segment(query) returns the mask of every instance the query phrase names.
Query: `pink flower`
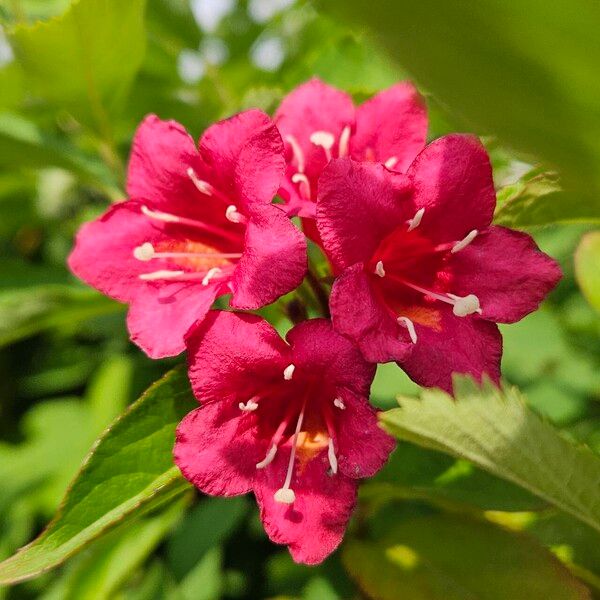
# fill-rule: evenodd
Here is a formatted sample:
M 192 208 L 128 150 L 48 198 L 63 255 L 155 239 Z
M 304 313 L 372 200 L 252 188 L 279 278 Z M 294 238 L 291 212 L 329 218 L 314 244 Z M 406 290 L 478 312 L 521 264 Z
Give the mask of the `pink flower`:
M 534 310 L 561 278 L 559 266 L 537 248 L 530 235 L 491 225 L 496 201 L 489 158 L 477 139 L 468 136 L 452 135 L 441 138 L 424 148 L 404 175 L 392 172 L 383 166 L 354 162 L 347 159 L 333 161 L 321 176 L 316 222 L 328 256 L 341 275 L 334 283 L 330 301 L 334 329 L 358 343 L 366 359 L 373 362 L 397 361 L 418 384 L 452 390 L 451 372 L 467 373 L 479 378 L 484 372 L 497 381 L 502 347 L 501 336 L 495 323 L 512 323 Z
M 129 304 L 128 325 L 132 340 L 153 358 L 178 354 L 185 348 L 184 336 L 193 324 L 204 317 L 218 295 L 232 293 L 231 305 L 236 308 L 255 309 L 270 303 L 299 285 L 306 271 L 306 246 L 304 238 L 278 206 L 271 203 L 283 176 L 285 167 L 282 142 L 276 127 L 265 113 L 251 110 L 211 126 L 200 139 L 198 148 L 182 126 L 172 121 L 162 121 L 152 114 L 143 121 L 134 138 L 127 183 L 128 201 L 114 205 L 100 218 L 82 227 L 69 260 L 70 267 L 75 274 L 107 295 Z
M 395 170 L 405 171 L 425 144 L 427 129 L 426 106 L 412 84 L 403 82 L 381 92 L 356 109 L 349 95 L 316 79 L 312 79 L 294 90 L 283 100 L 274 118 L 284 140 L 288 165 L 286 175 L 280 194 L 286 201 L 290 214 L 314 219 L 317 194 L 317 182 L 322 171 L 332 158 L 349 157 L 358 161 L 380 162 Z
M 296 561 L 311 564 L 322 562 L 339 544 L 356 501 L 357 479 L 370 476 L 380 469 L 394 446 L 394 441 L 377 426 L 376 413 L 367 400 L 375 368 L 364 361 L 359 351 L 349 341 L 335 333 L 326 319 L 307 320 L 293 328 L 287 335 L 287 345 L 267 322 L 255 315 L 213 311 L 188 338 L 189 373 L 193 389 L 202 404 L 179 424 L 174 454 L 175 461 L 187 479 L 206 494 L 232 496 L 253 491 L 260 506 L 261 518 L 269 536 L 274 542 L 287 545 Z

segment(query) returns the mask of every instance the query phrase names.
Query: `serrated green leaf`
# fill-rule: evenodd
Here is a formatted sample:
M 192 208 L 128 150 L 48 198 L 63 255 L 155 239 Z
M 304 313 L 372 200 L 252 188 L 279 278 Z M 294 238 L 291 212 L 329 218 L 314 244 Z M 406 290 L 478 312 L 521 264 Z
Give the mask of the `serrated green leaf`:
M 32 92 L 61 108 L 66 108 L 77 118 L 94 125 L 98 131 L 105 133 L 110 127 L 110 116 L 120 109 L 133 78 L 141 64 L 145 49 L 144 12 L 146 0 L 74 0 L 64 14 L 45 22 L 17 25 L 8 33 L 16 58 L 24 73 L 28 87 Z
M 115 422 L 99 440 L 67 493 L 60 509 L 48 527 L 36 540 L 0 565 L 0 584 L 8 584 L 33 577 L 56 566 L 110 529 L 180 494 L 190 488 L 171 459 L 175 427 L 184 415 L 196 406 L 183 367 L 172 371 L 148 389 L 144 395 L 121 417 Z
M 428 448 L 466 459 L 495 476 L 511 481 L 600 531 L 600 458 L 588 449 L 571 444 L 526 406 L 523 398 L 516 388 L 499 389 L 489 383 L 480 388 L 467 378 L 457 377 L 455 381 L 455 399 L 441 390 L 424 390 L 419 398 L 399 398 L 401 407 L 381 414 L 381 422 L 392 435 Z
M 440 515 L 406 520 L 396 525 L 385 538 L 377 542 L 353 540 L 344 546 L 343 559 L 347 569 L 371 599 L 378 600 L 396 600 L 401 597 L 416 600 L 526 600 L 582 600 L 591 598 L 589 591 L 549 552 L 524 535 L 513 533 L 490 524 L 456 516 Z
M 600 230 L 586 234 L 582 239 L 575 254 L 575 270 L 578 283 L 585 297 L 588 301 L 596 310 L 600 311 Z

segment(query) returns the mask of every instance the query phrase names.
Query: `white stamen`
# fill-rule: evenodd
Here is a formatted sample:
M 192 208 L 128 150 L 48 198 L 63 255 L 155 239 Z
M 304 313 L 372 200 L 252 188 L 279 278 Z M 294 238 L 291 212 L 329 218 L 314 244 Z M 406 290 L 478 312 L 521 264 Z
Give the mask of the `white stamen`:
M 268 451 L 264 459 L 255 465 L 257 469 L 263 469 L 271 463 L 275 457 L 277 450 L 277 445 L 273 445 Z
M 167 213 L 150 209 L 143 204 L 141 207 L 141 212 L 146 216 L 153 219 L 158 220 L 169 223 L 175 223 L 180 222 L 180 218 L 174 215 Z
M 339 158 L 344 157 L 348 154 L 349 146 L 349 141 L 351 132 L 351 128 L 348 125 L 343 128 L 339 139 L 338 154 Z
M 240 402 L 238 406 L 239 406 L 240 410 L 244 411 L 245 412 L 250 412 L 255 411 L 258 407 L 259 405 L 253 399 L 249 399 L 246 403 Z
M 385 276 L 385 272 L 384 268 L 383 263 L 382 261 L 378 261 L 376 264 L 375 269 L 375 274 L 382 278 Z
M 300 194 L 306 199 L 310 199 L 311 195 L 310 187 L 310 183 L 306 175 L 302 173 L 295 173 L 291 179 L 293 183 L 299 184 Z
M 295 159 L 297 164 L 297 168 L 300 173 L 303 173 L 305 169 L 305 164 L 304 155 L 302 150 L 298 142 L 295 137 L 291 135 L 286 135 L 285 139 L 289 144 L 292 150 Z
M 415 214 L 413 218 L 408 221 L 408 231 L 412 231 L 413 230 L 420 225 L 421 222 L 424 214 L 425 210 L 424 208 L 420 208 Z
M 328 458 L 330 465 L 332 473 L 336 474 L 338 470 L 338 462 L 336 457 L 332 438 L 330 436 L 328 443 Z
M 246 217 L 238 211 L 236 205 L 229 205 L 226 210 L 225 215 L 227 219 L 231 222 L 236 223 L 246 223 Z
M 335 142 L 335 138 L 333 134 L 329 132 L 325 131 L 314 131 L 310 136 L 310 141 L 315 145 L 323 148 L 325 152 L 328 162 L 332 159 L 331 149 Z
M 295 370 L 295 366 L 294 364 L 290 364 L 284 369 L 283 374 L 284 380 L 288 381 L 292 379 Z
M 150 273 L 140 274 L 138 279 L 149 281 L 160 279 L 170 279 L 180 277 L 186 273 L 182 270 L 174 271 L 166 270 L 160 270 Z
M 469 232 L 465 238 L 455 244 L 451 249 L 451 253 L 456 253 L 462 250 L 468 246 L 475 238 L 478 234 L 478 230 L 475 229 Z
M 196 188 L 202 193 L 209 196 L 213 194 L 214 188 L 207 182 L 203 180 L 199 179 L 194 169 L 190 167 L 187 170 L 187 174 L 192 181 Z
M 305 404 L 304 404 L 298 418 L 292 442 L 292 444 L 286 477 L 283 485 L 274 495 L 275 501 L 280 503 L 289 504 L 293 503 L 295 499 L 295 495 L 293 491 L 290 487 L 293 469 L 297 446 L 298 436 L 301 429 L 304 417 Z
M 135 248 L 134 247 L 133 256 L 138 260 L 143 261 L 147 261 L 151 260 L 154 256 L 155 252 L 154 248 L 152 244 L 147 242 Z
M 413 344 L 417 344 L 417 334 L 412 320 L 405 316 L 401 316 L 397 318 L 397 323 L 407 329 L 411 340 Z
M 214 278 L 219 275 L 222 271 L 222 269 L 218 267 L 214 267 L 210 269 L 209 269 L 205 276 L 203 278 L 201 282 L 202 286 L 207 286 L 213 278 Z
M 336 407 L 341 410 L 345 410 L 346 409 L 346 405 L 345 404 L 341 398 L 335 398 L 333 402 L 335 407 Z
M 392 170 L 398 161 L 397 157 L 393 156 L 392 156 L 386 160 L 384 164 L 385 167 Z
M 470 294 L 464 297 L 457 296 L 453 294 L 447 294 L 454 301 L 453 312 L 454 316 L 463 317 L 475 313 L 482 314 L 478 297 L 476 295 Z

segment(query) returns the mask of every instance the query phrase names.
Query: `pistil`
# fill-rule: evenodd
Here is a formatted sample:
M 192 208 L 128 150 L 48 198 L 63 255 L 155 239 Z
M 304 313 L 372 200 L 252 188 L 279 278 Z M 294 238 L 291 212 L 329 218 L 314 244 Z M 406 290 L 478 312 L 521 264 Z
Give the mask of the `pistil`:
M 229 253 L 207 252 L 157 252 L 152 244 L 146 241 L 145 243 L 135 248 L 133 254 L 136 259 L 146 262 L 156 258 L 209 258 L 232 259 L 238 259 L 243 255 L 240 253 Z
M 327 161 L 331 161 L 332 157 L 332 153 L 331 150 L 335 142 L 335 138 L 333 134 L 329 132 L 325 131 L 314 131 L 310 136 L 310 141 L 316 146 L 322 147 L 326 155 Z

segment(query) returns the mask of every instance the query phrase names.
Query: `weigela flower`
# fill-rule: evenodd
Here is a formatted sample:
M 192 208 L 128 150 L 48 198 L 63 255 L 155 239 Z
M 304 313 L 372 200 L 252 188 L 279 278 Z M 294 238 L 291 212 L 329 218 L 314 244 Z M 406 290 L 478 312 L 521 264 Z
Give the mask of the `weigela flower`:
M 349 157 L 355 160 L 385 163 L 388 168 L 405 172 L 415 156 L 424 148 L 427 131 L 427 116 L 424 102 L 412 84 L 403 82 L 381 92 L 356 109 L 349 95 L 316 79 L 312 79 L 294 90 L 283 100 L 274 118 L 285 142 L 288 167 L 280 194 L 286 201 L 290 214 L 314 219 L 317 194 L 317 182 L 322 171 L 332 158 Z
M 451 372 L 467 373 L 479 378 L 484 373 L 498 380 L 502 343 L 496 323 L 511 323 L 519 320 L 536 308 L 561 277 L 560 269 L 554 261 L 539 250 L 530 235 L 491 225 L 496 199 L 488 155 L 476 138 L 451 134 L 428 145 L 409 167 L 406 175 L 391 172 L 383 166 L 354 162 L 348 159 L 333 160 L 320 178 L 317 211 L 317 226 L 327 254 L 340 275 L 333 287 L 330 300 L 333 328 L 356 342 L 369 362 L 397 361 L 418 384 L 452 390 Z
M 174 453 L 176 463 L 184 475 L 203 492 L 214 495 L 233 496 L 253 491 L 260 507 L 261 518 L 269 536 L 274 542 L 288 545 L 295 561 L 311 564 L 320 562 L 339 545 L 356 500 L 357 480 L 372 475 L 382 467 L 394 445 L 393 440 L 377 426 L 376 412 L 367 401 L 374 370 L 351 342 L 333 331 L 329 321 L 322 319 L 304 321 L 289 332 L 286 343 L 266 321 L 255 315 L 212 311 L 188 338 L 190 380 L 201 407 L 190 413 L 179 425 Z
M 271 204 L 284 174 L 285 166 L 283 144 L 276 127 L 267 115 L 257 110 L 250 110 L 211 126 L 200 139 L 198 148 L 182 126 L 172 121 L 161 121 L 155 116 L 147 117 L 136 133 L 129 165 L 127 185 L 129 200 L 115 205 L 97 220 L 81 227 L 69 263 L 71 270 L 86 282 L 115 299 L 129 303 L 128 326 L 133 341 L 153 358 L 178 354 L 185 348 L 184 336 L 193 324 L 204 317 L 217 296 L 231 292 L 231 305 L 236 308 L 255 309 L 270 303 L 299 285 L 306 271 L 306 244 L 301 232 L 290 222 L 281 207 Z

